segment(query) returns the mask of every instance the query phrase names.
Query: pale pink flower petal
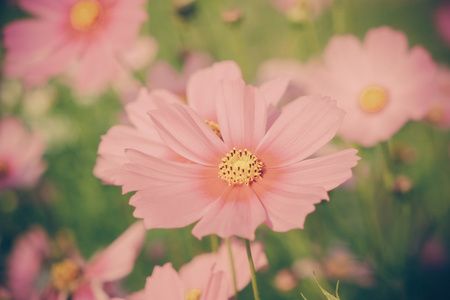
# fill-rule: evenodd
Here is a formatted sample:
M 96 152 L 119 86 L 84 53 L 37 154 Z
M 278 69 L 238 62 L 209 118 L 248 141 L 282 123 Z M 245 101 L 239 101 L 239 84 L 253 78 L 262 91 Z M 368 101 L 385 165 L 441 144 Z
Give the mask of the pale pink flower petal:
M 186 226 L 196 221 L 205 214 L 211 202 L 219 197 L 220 189 L 216 188 L 223 182 L 218 182 L 216 177 L 217 171 L 213 170 L 206 173 L 203 167 L 193 164 L 180 164 L 163 161 L 135 151 L 129 150 L 128 155 L 132 164 L 124 165 L 123 186 L 124 190 L 139 190 L 130 200 L 130 205 L 135 206 L 134 217 L 143 218 L 147 228 L 176 228 Z
M 223 238 L 235 235 L 251 240 L 255 239 L 255 230 L 266 218 L 266 212 L 263 206 L 253 191 L 246 186 L 233 186 L 225 188 L 224 192 L 219 200 L 214 202 L 208 210 L 206 214 L 196 225 L 192 231 L 193 235 L 200 239 L 206 235 L 215 234 Z
M 44 230 L 40 227 L 34 227 L 25 234 L 17 239 L 15 243 L 10 257 L 8 263 L 8 271 L 7 276 L 8 286 L 13 299 L 22 300 L 38 300 L 41 291 L 36 283 L 45 260 L 49 258 L 49 243 L 48 238 Z
M 146 299 L 156 299 L 185 300 L 185 290 L 182 282 L 177 272 L 175 271 L 170 263 L 168 263 L 163 266 L 164 267 L 156 266 L 153 270 L 152 276 L 147 278 L 145 287 L 145 291 Z
M 241 70 L 235 62 L 231 61 L 222 61 L 224 62 L 215 63 L 212 67 L 195 72 L 189 79 L 187 85 L 187 98 L 190 106 L 203 117 L 207 120 L 217 122 L 217 117 L 215 107 L 215 101 L 219 83 L 225 79 L 230 80 L 242 78 Z
M 146 230 L 141 222 L 137 222 L 132 225 L 110 245 L 91 260 L 84 269 L 84 275 L 88 280 L 107 281 L 111 281 L 123 278 L 131 272 L 133 268 L 135 260 L 141 248 L 145 238 Z
M 272 110 L 278 107 L 280 101 L 281 101 L 282 97 L 285 93 L 289 83 L 290 79 L 286 77 L 278 77 L 280 78 L 273 79 L 265 82 L 259 87 L 261 91 L 264 96 L 268 110 Z
M 217 98 L 217 107 L 218 121 L 220 124 L 220 131 L 224 142 L 230 148 L 235 147 L 239 149 L 247 148 L 252 150 L 256 148 L 259 142 L 263 137 L 265 133 L 267 117 L 266 103 L 263 94 L 257 88 L 250 86 L 246 86 L 242 79 L 238 79 L 233 81 L 223 81 L 219 87 L 221 90 Z
M 173 104 L 164 109 L 152 110 L 149 114 L 159 134 L 167 145 L 180 155 L 192 161 L 202 164 L 212 166 L 223 158 L 218 155 L 227 151 L 224 145 L 219 138 L 204 121 L 194 112 L 185 106 Z M 181 120 L 187 121 L 184 124 Z
M 335 102 L 327 98 L 322 98 L 318 96 L 305 96 L 283 107 L 281 116 L 276 120 L 262 140 L 256 152 L 258 156 L 264 161 L 278 166 L 285 166 L 301 160 L 309 156 L 332 139 L 339 127 L 344 116 L 344 112 L 336 107 Z

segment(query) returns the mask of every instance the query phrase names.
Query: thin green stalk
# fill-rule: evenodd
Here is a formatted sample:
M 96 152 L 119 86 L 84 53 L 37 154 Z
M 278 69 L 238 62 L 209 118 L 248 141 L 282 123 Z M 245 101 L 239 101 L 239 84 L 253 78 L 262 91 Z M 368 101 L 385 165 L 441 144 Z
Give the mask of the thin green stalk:
M 217 252 L 218 250 L 219 245 L 219 241 L 218 236 L 213 234 L 214 235 L 210 235 L 210 243 L 212 252 Z
M 230 238 L 227 238 L 225 239 L 228 251 L 232 273 L 233 278 L 234 296 L 235 300 L 238 300 L 238 290 L 237 285 L 236 274 L 233 256 L 231 247 Z
M 256 300 L 260 300 L 257 283 L 255 271 L 255 269 L 252 257 L 250 245 L 250 242 L 247 238 L 245 241 L 248 259 L 251 273 L 252 284 L 254 295 L 254 299 Z

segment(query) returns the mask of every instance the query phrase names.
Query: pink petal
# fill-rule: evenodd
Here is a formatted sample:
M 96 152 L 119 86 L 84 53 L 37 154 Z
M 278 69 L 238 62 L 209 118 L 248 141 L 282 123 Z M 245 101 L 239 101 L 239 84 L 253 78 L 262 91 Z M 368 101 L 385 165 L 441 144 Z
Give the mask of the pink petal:
M 323 98 L 319 96 L 304 96 L 284 107 L 280 116 L 271 127 L 255 152 L 256 156 L 268 167 L 279 167 L 288 165 L 302 160 L 312 154 L 333 138 L 341 123 L 345 113 L 340 109 L 336 107 L 336 103 L 328 98 Z
M 352 177 L 352 173 L 351 168 L 357 165 L 357 162 L 360 158 L 356 156 L 357 150 L 355 149 L 348 149 L 336 153 L 320 157 L 305 160 L 289 166 L 282 168 L 271 169 L 269 176 L 274 177 L 279 181 L 289 183 L 294 185 L 297 184 L 301 186 L 319 186 L 328 191 L 337 187 L 348 179 Z
M 246 86 L 242 79 L 239 79 L 231 81 L 225 79 L 220 86 L 221 91 L 218 95 L 217 100 L 217 105 L 218 121 L 222 137 L 224 141 L 229 147 L 228 151 L 234 147 L 241 149 L 247 148 L 251 151 L 253 151 L 265 134 L 267 114 L 264 96 L 257 88 L 250 86 Z
M 128 117 L 133 125 L 140 131 L 146 135 L 149 139 L 157 141 L 162 141 L 151 120 L 148 114 L 150 110 L 158 108 L 162 104 L 178 103 L 182 103 L 180 99 L 176 96 L 169 92 L 162 90 L 156 90 L 149 93 L 147 89 L 143 88 L 140 91 L 136 100 L 128 104 L 125 108 Z
M 279 78 L 267 81 L 260 86 L 260 89 L 265 98 L 268 109 L 273 109 L 277 108 L 282 97 L 285 93 L 290 81 L 290 79 L 286 77 L 279 77 Z
M 101 179 L 108 184 L 116 184 L 122 165 L 128 162 L 125 153 L 125 148 L 131 148 L 146 153 L 152 153 L 154 156 L 166 159 L 172 159 L 176 160 L 179 156 L 169 148 L 160 140 L 155 141 L 150 139 L 152 137 L 147 135 L 143 132 L 139 131 L 134 128 L 120 125 L 111 128 L 107 133 L 108 134 L 102 136 L 102 140 L 99 145 L 98 152 L 100 156 L 98 159 L 93 172 L 95 176 Z
M 218 200 L 214 202 L 208 210 L 205 216 L 197 223 L 192 232 L 196 237 L 200 239 L 204 236 L 210 234 L 215 234 L 223 238 L 234 236 L 239 236 L 253 241 L 256 228 L 266 219 L 266 214 L 264 208 L 257 197 L 249 187 L 240 185 L 242 186 L 232 186 L 228 187 Z
M 105 40 L 105 36 L 98 36 L 95 41 L 90 43 L 79 60 L 74 73 L 74 85 L 80 91 L 86 93 L 97 93 L 105 89 L 109 83 L 118 78 L 118 76 L 123 69 L 118 60 L 117 57 L 116 49 L 112 48 Z
M 163 267 L 155 266 L 153 270 L 152 276 L 148 277 L 146 283 L 145 287 L 145 291 L 146 299 L 157 299 L 184 300 L 185 298 L 184 292 L 185 294 L 184 288 L 179 276 L 170 263 L 166 263 Z
M 215 111 L 215 100 L 218 90 L 220 82 L 225 79 L 234 80 L 234 79 L 243 78 L 239 67 L 234 61 L 224 61 L 215 64 L 209 68 L 197 71 L 189 79 L 187 85 L 187 98 L 190 106 L 201 116 L 205 119 L 216 122 L 217 120 L 217 115 Z
M 126 298 L 126 300 L 147 300 L 145 293 L 145 289 L 142 289 L 142 290 L 135 292 L 130 295 L 129 294 Z M 124 298 L 123 300 L 125 300 Z
M 217 272 L 219 273 L 215 273 L 211 276 L 206 288 L 203 293 L 201 299 L 204 300 L 225 300 L 229 299 L 229 295 L 227 285 L 228 282 L 226 277 L 225 276 L 224 272 Z
M 213 59 L 210 54 L 196 51 L 188 53 L 184 61 L 183 72 L 185 76 L 189 77 L 195 72 L 201 69 L 206 68 L 212 64 L 213 63 Z M 219 65 L 223 65 L 221 64 L 219 63 Z M 238 73 L 240 74 L 240 70 Z
M 218 256 L 216 252 L 212 252 L 195 256 L 190 262 L 182 266 L 179 271 L 179 274 L 184 286 L 185 290 L 193 288 L 197 288 L 203 291 L 207 288 L 208 284 L 213 273 L 214 267 L 218 260 Z M 227 286 L 226 281 L 223 285 Z M 232 288 L 232 286 L 229 287 Z
M 8 271 L 7 269 L 8 285 L 13 299 L 22 300 L 37 299 L 39 291 L 37 286 L 35 286 L 35 281 L 40 275 L 45 260 L 49 258 L 49 253 L 50 251 L 48 238 L 44 230 L 40 227 L 31 228 L 25 235 L 19 237 L 14 244 L 13 250 L 8 262 Z
M 133 164 L 124 165 L 124 190 L 133 189 L 139 190 L 130 200 L 130 204 L 136 207 L 134 217 L 143 218 L 147 228 L 177 228 L 186 226 L 196 221 L 203 216 L 212 202 L 218 198 L 224 184 L 217 176 L 217 168 L 206 168 L 201 165 L 176 163 L 161 160 L 135 151 L 129 150 L 127 154 Z
M 218 166 L 224 153 L 228 151 L 220 139 L 203 120 L 193 111 L 187 107 L 181 105 L 173 104 L 164 106 L 157 110 L 154 110 L 148 113 L 152 119 L 159 134 L 167 145 L 180 155 L 194 162 L 205 165 L 214 166 Z
M 403 60 L 408 50 L 408 43 L 406 35 L 399 31 L 394 30 L 386 26 L 369 30 L 366 35 L 364 41 L 364 47 L 367 57 L 370 57 L 370 71 L 374 74 L 379 74 L 388 73 L 384 76 L 390 76 L 390 74 L 395 73 L 395 69 L 401 64 L 398 63 Z M 390 72 L 386 72 L 386 70 L 390 70 Z
M 270 180 L 270 178 L 265 178 L 260 184 L 253 184 L 252 188 L 265 207 L 267 214 L 266 224 L 274 231 L 284 232 L 293 229 L 302 229 L 307 215 L 316 209 L 314 204 L 318 203 L 323 199 L 329 199 L 325 189 L 321 187 L 283 184 L 282 181 Z
M 135 259 L 139 253 L 145 238 L 146 232 L 141 222 L 137 222 L 132 225 L 109 246 L 90 261 L 84 270 L 84 275 L 87 279 L 101 281 L 111 281 L 123 278 L 131 272 L 133 268 Z

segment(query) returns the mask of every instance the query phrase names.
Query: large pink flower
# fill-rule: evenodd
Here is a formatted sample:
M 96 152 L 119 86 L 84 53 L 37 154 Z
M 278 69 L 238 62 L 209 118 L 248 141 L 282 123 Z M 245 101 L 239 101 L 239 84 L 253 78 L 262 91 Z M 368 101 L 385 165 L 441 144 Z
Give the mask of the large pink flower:
M 125 148 L 132 148 L 157 157 L 178 161 L 187 161 L 184 157 L 179 155 L 167 146 L 161 139 L 150 119 L 147 112 L 165 103 L 179 103 L 184 105 L 184 99 L 165 90 L 156 90 L 149 94 L 144 88 L 139 94 L 136 101 L 126 105 L 126 112 L 132 126 L 118 125 L 113 127 L 104 135 L 98 149 L 99 158 L 94 169 L 94 174 L 108 184 L 117 184 L 117 177 L 123 164 L 129 162 L 125 154 Z M 220 81 L 226 79 L 236 79 L 242 77 L 240 68 L 234 62 L 224 61 L 207 68 L 199 70 L 190 76 L 185 91 L 188 105 L 199 113 L 199 115 L 213 127 L 218 123 L 214 98 L 219 86 Z M 271 101 L 267 103 L 273 112 L 287 85 L 287 80 L 274 80 L 264 83 L 261 88 Z
M 131 272 L 136 258 L 144 241 L 146 232 L 141 222 L 137 222 L 129 228 L 108 247 L 96 255 L 87 264 L 79 255 L 76 249 L 71 249 L 56 261 L 51 252 L 49 240 L 42 228 L 35 228 L 17 240 L 10 258 L 8 268 L 8 282 L 13 299 L 21 300 L 38 299 L 66 299 L 70 294 L 73 300 L 97 300 L 110 299 L 103 289 L 103 284 L 121 279 Z M 50 278 L 43 275 L 50 273 Z
M 5 117 L 0 122 L 0 192 L 5 189 L 10 188 L 27 188 L 35 185 L 44 171 L 46 166 L 42 159 L 45 148 L 43 141 L 40 137 L 33 133 L 29 133 L 20 120 L 13 117 Z
M 141 25 L 147 18 L 146 12 L 141 5 L 145 0 L 62 0 L 58 1 L 46 0 L 18 0 L 21 7 L 28 12 L 36 16 L 36 18 L 17 21 L 7 26 L 4 31 L 4 44 L 7 50 L 4 69 L 5 74 L 9 77 L 22 78 L 28 86 L 43 84 L 48 78 L 61 74 L 69 69 L 74 77 L 74 84 L 79 90 L 92 92 L 102 90 L 110 82 L 116 79 L 123 70 L 119 60 L 125 52 L 132 46 Z
M 192 233 L 199 238 L 209 234 L 216 234 L 222 237 L 239 236 L 254 240 L 255 229 L 263 222 L 276 231 L 285 231 L 296 228 L 302 228 L 307 215 L 315 209 L 315 204 L 328 197 L 327 192 L 351 177 L 351 169 L 357 162 L 356 150 L 350 149 L 319 158 L 307 159 L 334 136 L 344 116 L 344 112 L 336 107 L 335 102 L 328 98 L 314 97 L 303 97 L 282 108 L 272 125 L 268 126 L 266 101 L 271 102 L 269 97 L 281 88 L 275 85 L 264 94 L 260 89 L 246 85 L 242 79 L 222 80 L 217 90 L 210 96 L 216 103 L 217 123 L 213 130 L 198 113 L 186 106 L 177 103 L 161 105 L 156 109 L 149 112 L 153 125 L 166 145 L 188 162 L 175 162 L 158 158 L 132 148 L 125 150 L 130 162 L 123 166 L 118 182 L 123 185 L 123 192 L 138 191 L 130 200 L 130 204 L 136 207 L 134 217 L 143 218 L 147 228 L 178 228 L 198 221 Z M 209 91 L 210 86 L 205 86 L 205 94 Z
M 324 51 L 324 66 L 317 69 L 311 75 L 310 92 L 331 96 L 338 100 L 338 106 L 347 112 L 340 131 L 341 136 L 345 139 L 356 142 L 363 146 L 370 147 L 381 141 L 386 141 L 394 134 L 409 120 L 417 120 L 423 117 L 428 111 L 435 89 L 435 79 L 436 67 L 427 51 L 418 45 L 408 51 L 408 43 L 405 34 L 387 27 L 369 30 L 362 44 L 356 37 L 350 35 L 333 37 Z
M 218 252 L 199 255 L 190 262 L 182 266 L 178 274 L 169 262 L 162 267 L 156 266 L 153 271 L 152 276 L 147 278 L 145 289 L 145 299 L 161 299 L 182 300 L 186 299 L 211 300 L 229 299 L 234 294 L 233 281 L 230 259 L 228 252 L 224 242 Z M 251 276 L 245 248 L 244 244 L 240 241 L 232 240 L 231 247 L 233 255 L 235 269 L 237 290 L 241 290 L 250 282 Z M 254 258 L 255 268 L 259 269 L 267 265 L 267 259 L 263 251 L 263 246 L 259 243 L 253 243 L 251 246 L 252 257 Z

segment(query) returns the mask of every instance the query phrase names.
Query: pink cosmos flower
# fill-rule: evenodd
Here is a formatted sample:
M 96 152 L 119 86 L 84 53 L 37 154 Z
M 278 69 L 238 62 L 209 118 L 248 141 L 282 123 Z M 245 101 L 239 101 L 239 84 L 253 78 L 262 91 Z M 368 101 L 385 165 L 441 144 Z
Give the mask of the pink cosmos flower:
M 141 222 L 137 222 L 129 228 L 108 247 L 96 255 L 87 263 L 80 257 L 76 249 L 71 249 L 72 251 L 56 261 L 50 250 L 50 243 L 46 234 L 41 228 L 35 228 L 16 241 L 8 265 L 8 282 L 12 297 L 17 300 L 42 299 L 67 299 L 71 294 L 71 299 L 78 300 L 101 300 L 110 298 L 103 289 L 104 283 L 115 281 L 124 277 L 132 271 L 133 265 L 144 241 L 146 232 Z M 45 274 L 51 274 L 47 280 Z
M 198 239 L 210 233 L 223 237 L 238 236 L 249 239 L 254 239 L 255 230 L 262 222 L 275 231 L 284 231 L 303 227 L 306 216 L 315 210 L 315 204 L 328 197 L 327 192 L 351 177 L 351 169 L 357 162 L 356 149 L 350 149 L 326 156 L 310 159 L 306 159 L 333 138 L 344 117 L 344 112 L 336 107 L 335 101 L 317 96 L 300 98 L 285 106 L 269 124 L 267 102 L 282 89 L 278 83 L 264 93 L 260 89 L 247 85 L 240 78 L 233 80 L 222 80 L 215 92 L 209 96 L 216 104 L 217 122 L 213 128 L 206 123 L 204 117 L 187 106 L 178 103 L 162 104 L 149 112 L 154 127 L 166 145 L 188 162 L 177 162 L 161 159 L 130 147 L 126 151 L 127 159 L 131 162 L 124 165 L 117 181 L 123 186 L 123 192 L 138 191 L 130 200 L 130 204 L 135 207 L 134 216 L 143 219 L 147 228 L 179 228 L 198 221 L 192 232 Z M 210 86 L 205 85 L 204 94 L 211 92 Z
M 122 56 L 131 46 L 138 33 L 140 25 L 148 18 L 142 5 L 145 0 L 62 0 L 58 1 L 42 0 L 18 0 L 21 7 L 37 18 L 16 21 L 6 27 L 4 31 L 4 44 L 7 51 L 4 68 L 5 76 L 23 79 L 28 86 L 35 86 L 43 83 L 49 78 L 64 73 L 70 69 L 74 86 L 81 91 L 90 92 L 95 92 L 103 90 L 107 84 L 116 79 L 123 70 L 120 60 Z
M 369 30 L 362 44 L 356 37 L 350 35 L 333 37 L 324 51 L 324 66 L 317 69 L 311 73 L 310 92 L 328 95 L 336 99 L 340 108 L 344 109 L 347 113 L 339 133 L 344 139 L 356 142 L 365 147 L 370 147 L 381 141 L 386 141 L 394 134 L 409 120 L 417 120 L 424 117 L 428 110 L 435 91 L 435 77 L 436 67 L 427 51 L 420 46 L 416 46 L 409 51 L 406 35 L 387 27 L 382 27 Z
M 185 100 L 176 95 L 164 90 L 156 90 L 149 94 L 144 88 L 139 94 L 137 100 L 127 105 L 125 109 L 129 120 L 132 126 L 118 125 L 113 127 L 104 135 L 98 149 L 99 158 L 94 169 L 94 175 L 101 179 L 108 184 L 117 184 L 117 177 L 123 164 L 129 162 L 125 154 L 125 149 L 132 148 L 154 156 L 177 161 L 187 161 L 184 157 L 179 155 L 164 143 L 155 129 L 147 112 L 157 107 L 162 103 L 179 103 L 184 105 Z M 187 101 L 189 106 L 198 112 L 201 117 L 212 127 L 216 126 L 217 120 L 214 98 L 219 86 L 219 82 L 224 79 L 233 79 L 242 78 L 241 70 L 234 62 L 224 61 L 207 68 L 197 71 L 189 77 L 186 92 Z M 275 109 L 287 85 L 287 80 L 274 80 L 264 83 L 261 88 L 271 101 L 267 103 L 275 118 Z
M 445 43 L 450 47 L 450 2 L 446 1 L 442 1 L 442 3 L 441 4 L 437 6 L 434 16 L 434 21 L 437 31 Z
M 46 168 L 46 166 L 42 159 L 45 148 L 44 144 L 40 137 L 33 133 L 29 133 L 20 120 L 13 117 L 5 117 L 0 122 L 0 191 L 10 188 L 28 188 L 34 186 L 37 182 Z
M 182 266 L 178 273 L 173 269 L 172 265 L 168 263 L 161 267 L 157 266 L 154 268 L 152 276 L 147 278 L 145 289 L 145 299 L 161 299 L 182 300 L 186 299 L 199 300 L 212 300 L 229 299 L 234 293 L 232 272 L 228 252 L 224 242 L 217 253 L 213 253 L 203 254 L 196 257 L 189 263 Z M 241 290 L 250 282 L 251 276 L 244 244 L 236 240 L 231 241 L 236 277 L 237 289 Z M 267 259 L 263 251 L 263 246 L 259 243 L 253 243 L 251 246 L 252 257 L 254 258 L 255 268 L 258 269 L 267 265 Z
M 427 115 L 427 120 L 436 125 L 444 129 L 450 128 L 450 70 L 446 67 L 439 67 L 437 74 L 437 92 L 436 96 L 432 102 L 430 110 Z

